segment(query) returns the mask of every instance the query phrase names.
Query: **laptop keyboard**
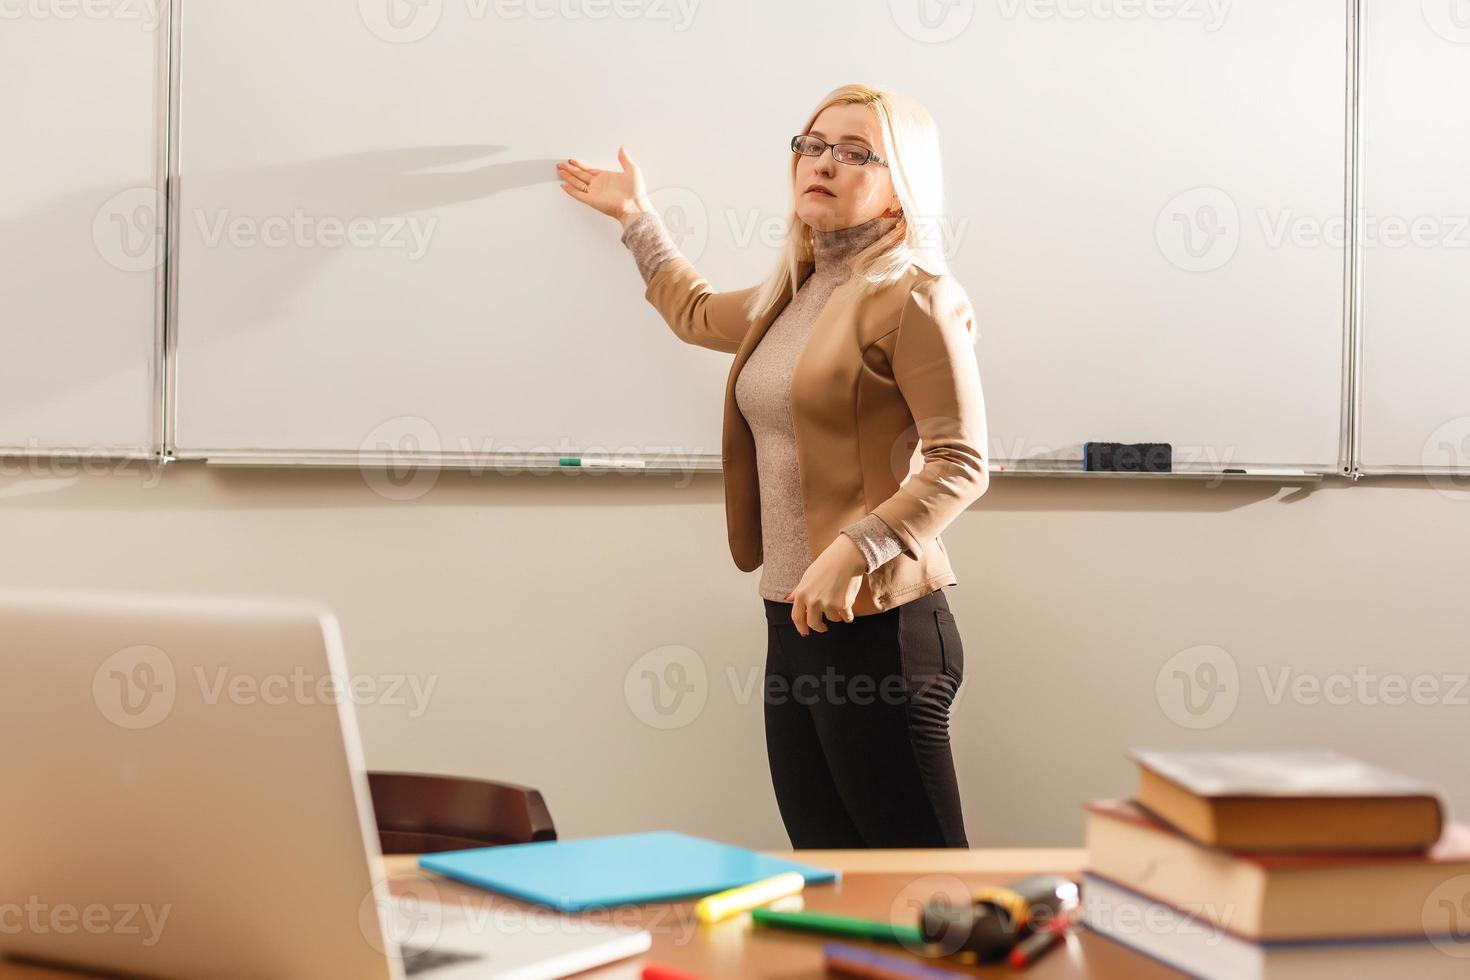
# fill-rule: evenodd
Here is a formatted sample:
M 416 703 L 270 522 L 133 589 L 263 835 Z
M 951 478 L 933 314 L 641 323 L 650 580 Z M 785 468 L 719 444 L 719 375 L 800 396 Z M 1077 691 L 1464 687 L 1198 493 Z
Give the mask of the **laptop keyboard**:
M 437 968 L 480 959 L 479 955 L 435 949 L 430 947 L 401 946 L 400 951 L 405 973 L 409 975 L 421 974 Z

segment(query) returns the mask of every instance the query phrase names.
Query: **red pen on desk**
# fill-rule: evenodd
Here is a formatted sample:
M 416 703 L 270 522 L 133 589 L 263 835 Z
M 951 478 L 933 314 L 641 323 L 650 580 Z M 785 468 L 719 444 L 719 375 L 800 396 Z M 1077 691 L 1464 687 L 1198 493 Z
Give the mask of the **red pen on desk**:
M 1016 945 L 1008 955 L 1008 963 L 1013 968 L 1024 969 L 1061 941 L 1070 926 L 1070 919 L 1065 916 L 1057 916 L 1040 929 Z
M 697 976 L 664 964 L 650 963 L 643 968 L 641 975 L 642 980 L 702 980 Z

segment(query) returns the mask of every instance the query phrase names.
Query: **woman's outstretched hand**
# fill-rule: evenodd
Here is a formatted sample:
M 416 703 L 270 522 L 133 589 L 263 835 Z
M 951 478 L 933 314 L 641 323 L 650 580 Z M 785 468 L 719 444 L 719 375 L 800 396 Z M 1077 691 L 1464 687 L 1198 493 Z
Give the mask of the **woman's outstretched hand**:
M 622 171 L 601 170 L 589 166 L 574 158 L 556 163 L 564 192 L 598 211 L 624 223 L 641 212 L 653 210 L 641 170 L 623 148 L 619 146 L 618 157 Z

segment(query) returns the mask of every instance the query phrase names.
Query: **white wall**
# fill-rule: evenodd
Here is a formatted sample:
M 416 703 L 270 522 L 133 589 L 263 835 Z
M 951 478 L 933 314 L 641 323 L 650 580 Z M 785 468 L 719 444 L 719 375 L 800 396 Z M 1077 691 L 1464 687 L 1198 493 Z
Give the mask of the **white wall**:
M 11 554 L 0 584 L 109 586 L 309 594 L 326 600 L 341 615 L 352 672 L 388 683 L 402 674 L 433 687 L 422 715 L 406 681 L 398 703 L 360 708 L 369 765 L 500 778 L 540 787 L 564 837 L 668 827 L 754 846 L 786 846 L 766 771 L 758 680 L 766 635 L 755 574 L 739 573 L 728 558 L 719 475 L 439 473 L 429 493 L 408 501 L 386 499 L 357 470 L 218 469 L 195 463 L 172 463 L 160 477 L 140 464 L 93 464 L 110 472 L 68 476 L 55 463 L 7 464 L 0 482 L 0 530 Z M 1456 490 L 1405 477 L 1286 490 L 1266 484 L 996 478 L 986 496 L 943 535 L 961 584 L 947 590 L 964 638 L 968 672 L 952 725 L 971 845 L 1080 845 L 1082 799 L 1129 793 L 1134 774 L 1123 753 L 1131 745 L 1194 747 L 1325 744 L 1441 782 L 1458 810 L 1470 811 L 1464 748 L 1470 713 L 1463 615 L 1470 522 Z M 637 676 L 629 699 L 624 680 L 639 657 L 668 644 L 687 646 L 708 674 L 704 708 L 680 728 L 658 730 Z M 1232 713 L 1228 691 L 1202 718 L 1215 726 L 1190 730 L 1168 658 L 1196 645 L 1217 645 L 1216 666 L 1239 668 Z M 1433 704 L 1368 703 L 1371 697 L 1405 694 L 1381 683 L 1358 694 L 1356 671 L 1436 686 Z M 1292 676 L 1346 682 L 1347 704 L 1290 694 Z M 1272 704 L 1284 670 L 1288 693 Z

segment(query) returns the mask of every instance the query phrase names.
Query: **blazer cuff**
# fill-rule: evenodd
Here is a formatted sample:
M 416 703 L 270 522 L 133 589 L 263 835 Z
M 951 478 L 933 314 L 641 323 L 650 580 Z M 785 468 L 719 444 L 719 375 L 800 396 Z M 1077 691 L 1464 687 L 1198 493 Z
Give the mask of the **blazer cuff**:
M 870 515 L 841 529 L 841 533 L 848 535 L 855 543 L 866 560 L 867 565 L 866 572 L 871 573 L 904 551 L 902 541 L 884 521 L 875 513 Z
M 679 255 L 677 247 L 669 236 L 658 212 L 643 212 L 629 222 L 620 237 L 621 242 L 632 251 L 639 272 L 646 286 L 650 283 L 659 267 L 666 261 Z

